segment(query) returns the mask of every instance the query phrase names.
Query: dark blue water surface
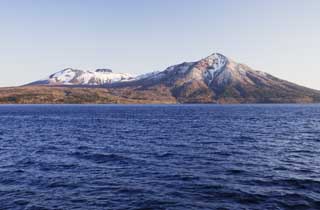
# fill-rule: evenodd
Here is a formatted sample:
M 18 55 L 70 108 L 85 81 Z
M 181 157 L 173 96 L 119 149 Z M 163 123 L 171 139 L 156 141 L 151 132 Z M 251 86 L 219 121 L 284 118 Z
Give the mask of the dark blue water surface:
M 320 105 L 314 105 L 125 105 L 92 106 L 88 105 L 29 105 L 27 106 L 0 106 L 0 209 L 85 209 L 166 209 L 170 210 L 207 209 L 320 209 Z

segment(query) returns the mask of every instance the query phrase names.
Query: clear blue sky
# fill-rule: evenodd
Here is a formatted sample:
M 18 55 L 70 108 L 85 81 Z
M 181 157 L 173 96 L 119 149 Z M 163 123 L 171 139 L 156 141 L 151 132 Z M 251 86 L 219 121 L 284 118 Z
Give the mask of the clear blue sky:
M 84 69 L 111 68 L 115 71 L 132 73 L 136 74 L 165 69 L 167 66 L 185 61 L 195 61 L 214 52 L 219 52 L 237 61 L 245 63 L 254 68 L 265 71 L 279 77 L 314 88 L 320 89 L 320 62 L 318 58 L 320 49 L 320 0 L 270 0 L 266 1 L 254 0 L 113 0 L 0 0 L 0 24 L 1 28 L 0 43 L 0 86 L 8 86 L 19 85 L 45 77 L 52 73 L 68 67 Z

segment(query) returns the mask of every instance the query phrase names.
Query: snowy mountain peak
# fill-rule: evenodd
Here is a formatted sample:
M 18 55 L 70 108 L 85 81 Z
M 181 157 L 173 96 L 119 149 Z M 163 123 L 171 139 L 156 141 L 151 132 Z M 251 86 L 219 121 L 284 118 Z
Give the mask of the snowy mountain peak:
M 255 83 L 255 77 L 261 77 L 265 74 L 252 69 L 246 65 L 236 62 L 219 53 L 214 53 L 206 57 L 195 62 L 186 62 L 176 65 L 171 66 L 167 68 L 163 71 L 151 73 L 136 77 L 135 81 L 140 80 L 143 84 L 145 80 L 150 82 L 147 83 L 157 83 L 159 82 L 171 84 L 188 84 L 193 82 L 197 82 L 204 83 L 209 86 L 213 86 L 216 88 L 221 88 L 226 86 L 231 83 L 239 83 L 244 84 L 251 85 Z
M 129 81 L 133 79 L 134 78 L 132 75 L 124 73 L 113 73 L 112 70 L 108 69 L 97 69 L 93 71 L 87 70 L 82 70 L 70 68 L 66 68 L 49 76 L 49 77 L 43 80 L 37 81 L 31 84 L 33 84 L 66 85 L 100 85 L 117 82 Z
M 212 53 L 212 54 L 207 57 L 207 58 L 218 59 L 226 59 L 227 57 L 220 53 Z
M 206 67 L 207 71 L 204 73 L 211 77 L 214 77 L 214 74 L 225 67 L 228 61 L 227 57 L 224 56 L 224 55 L 217 53 L 213 53 L 213 54 L 202 60 L 199 63 L 200 66 Z

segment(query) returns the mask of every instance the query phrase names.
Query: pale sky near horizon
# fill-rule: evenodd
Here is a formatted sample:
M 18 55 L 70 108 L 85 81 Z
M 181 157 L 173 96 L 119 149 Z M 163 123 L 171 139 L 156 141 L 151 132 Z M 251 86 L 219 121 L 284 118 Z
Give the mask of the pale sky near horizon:
M 215 52 L 219 52 L 235 60 L 278 77 L 303 85 L 320 90 L 320 63 L 318 59 L 320 47 L 320 0 L 270 0 L 266 1 L 254 0 L 99 0 L 0 0 L 0 24 L 1 28 L 0 43 L 0 86 L 9 86 L 20 85 L 43 78 L 53 73 L 68 67 L 84 69 L 110 68 L 117 72 L 125 72 L 137 74 L 158 70 L 163 70 L 168 66 L 186 61 L 195 61 Z

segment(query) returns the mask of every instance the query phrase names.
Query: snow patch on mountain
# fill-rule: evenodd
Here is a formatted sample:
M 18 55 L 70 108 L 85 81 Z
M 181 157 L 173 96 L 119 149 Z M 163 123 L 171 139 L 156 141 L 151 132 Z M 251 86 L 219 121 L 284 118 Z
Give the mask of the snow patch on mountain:
M 185 62 L 180 64 L 171 66 L 166 69 L 162 71 L 156 71 L 149 73 L 143 74 L 136 77 L 135 80 L 149 79 L 156 80 L 163 78 L 169 74 L 173 73 L 182 75 L 187 73 L 194 64 L 196 62 Z
M 60 82 L 65 84 L 69 84 L 74 77 L 75 79 L 76 74 L 83 71 L 79 70 L 73 69 L 70 68 L 67 68 L 54 74 L 50 76 L 47 80 L 56 82 Z
M 139 75 L 134 79 L 136 80 L 140 80 L 150 78 L 154 78 L 158 76 L 161 72 L 162 71 L 155 71 L 153 72 L 147 73 Z
M 63 70 L 51 75 L 50 77 L 42 81 L 47 81 L 48 84 L 72 85 L 100 85 L 108 83 L 120 82 L 129 81 L 134 79 L 134 76 L 124 73 L 113 73 L 112 70 L 108 69 L 98 69 L 94 71 L 85 70 L 81 70 L 69 68 Z
M 203 60 L 208 63 L 207 69 L 204 73 L 205 80 L 206 80 L 209 85 L 214 79 L 219 71 L 223 69 L 226 66 L 228 59 L 224 56 L 218 53 L 215 53 L 205 59 Z M 221 78 L 222 81 L 224 81 L 228 79 L 229 78 Z M 228 77 L 230 76 L 226 74 L 225 74 L 224 75 Z

